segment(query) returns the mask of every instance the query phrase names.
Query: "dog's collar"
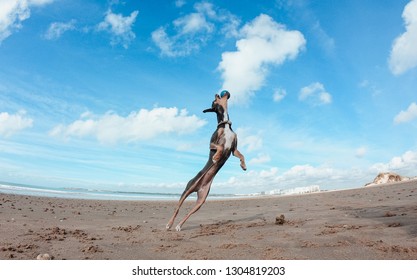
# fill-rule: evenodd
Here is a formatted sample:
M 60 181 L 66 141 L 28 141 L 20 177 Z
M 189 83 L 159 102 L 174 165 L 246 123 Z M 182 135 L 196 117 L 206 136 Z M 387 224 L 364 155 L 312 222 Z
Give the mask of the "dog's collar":
M 218 127 L 222 125 L 229 124 L 231 127 L 232 123 L 232 122 L 228 120 L 226 121 L 220 121 L 222 122 L 218 123 Z

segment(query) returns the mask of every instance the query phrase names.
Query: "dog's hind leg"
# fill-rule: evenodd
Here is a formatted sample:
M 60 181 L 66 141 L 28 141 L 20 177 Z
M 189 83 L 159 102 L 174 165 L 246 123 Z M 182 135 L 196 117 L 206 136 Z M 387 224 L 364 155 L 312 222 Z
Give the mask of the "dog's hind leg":
M 212 167 L 212 163 L 209 161 L 206 165 L 194 178 L 189 181 L 174 211 L 173 215 L 166 226 L 166 229 L 169 230 L 172 226 L 178 213 L 180 208 L 186 199 L 191 193 L 200 190 L 201 180 L 204 180 L 204 178 L 208 170 Z
M 175 219 L 179 212 L 179 210 L 182 205 L 188 196 L 193 192 L 192 189 L 188 188 L 186 188 L 186 189 L 181 196 L 179 201 L 174 211 L 174 213 L 173 215 L 166 226 L 166 229 L 169 230 L 172 226 L 175 220 Z
M 197 200 L 195 205 L 193 208 L 184 218 L 176 227 L 176 231 L 181 231 L 181 228 L 183 224 L 187 221 L 189 217 L 197 211 L 199 210 L 206 200 L 207 197 L 210 189 L 211 184 L 211 180 L 210 182 L 200 189 L 197 193 Z
M 178 214 L 180 208 L 185 200 L 189 194 L 187 195 L 184 194 L 180 199 L 174 211 L 174 213 L 173 215 L 166 226 L 166 229 L 169 230 L 172 226 L 173 222 L 174 224 L 175 219 Z

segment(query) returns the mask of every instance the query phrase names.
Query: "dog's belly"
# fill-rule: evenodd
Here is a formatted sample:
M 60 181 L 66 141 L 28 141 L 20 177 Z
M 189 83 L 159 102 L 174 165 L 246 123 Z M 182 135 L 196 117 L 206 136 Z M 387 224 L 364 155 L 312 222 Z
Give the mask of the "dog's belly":
M 229 125 L 226 125 L 225 128 L 224 132 L 225 142 L 224 148 L 228 150 L 230 150 L 232 146 L 235 137 L 235 133 L 230 129 Z

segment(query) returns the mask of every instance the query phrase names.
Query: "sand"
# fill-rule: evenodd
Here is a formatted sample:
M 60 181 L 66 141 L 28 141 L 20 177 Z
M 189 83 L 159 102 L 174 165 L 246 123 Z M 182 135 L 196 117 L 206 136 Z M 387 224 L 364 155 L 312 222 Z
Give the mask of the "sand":
M 54 260 L 71 259 L 79 260 L 90 259 L 104 260 L 109 259 L 131 260 L 136 259 L 199 259 L 257 259 L 304 259 L 308 260 L 349 259 L 354 260 L 417 259 L 417 180 L 403 183 L 390 184 L 340 191 L 331 191 L 305 195 L 279 196 L 233 200 L 208 200 L 204 206 L 185 223 L 181 232 L 167 231 L 165 226 L 175 207 L 176 201 L 122 201 L 76 200 L 0 194 L 0 259 L 6 260 L 15 259 L 35 260 L 40 254 L 47 254 Z M 189 200 L 182 208 L 176 222 L 180 220 L 192 206 L 195 201 Z

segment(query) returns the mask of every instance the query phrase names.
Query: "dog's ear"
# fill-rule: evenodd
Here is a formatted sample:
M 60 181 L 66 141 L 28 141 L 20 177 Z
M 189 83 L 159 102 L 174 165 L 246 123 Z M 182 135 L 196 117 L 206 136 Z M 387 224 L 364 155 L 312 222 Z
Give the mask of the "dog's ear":
M 215 112 L 214 108 L 210 108 L 203 110 L 203 113 L 211 112 Z

